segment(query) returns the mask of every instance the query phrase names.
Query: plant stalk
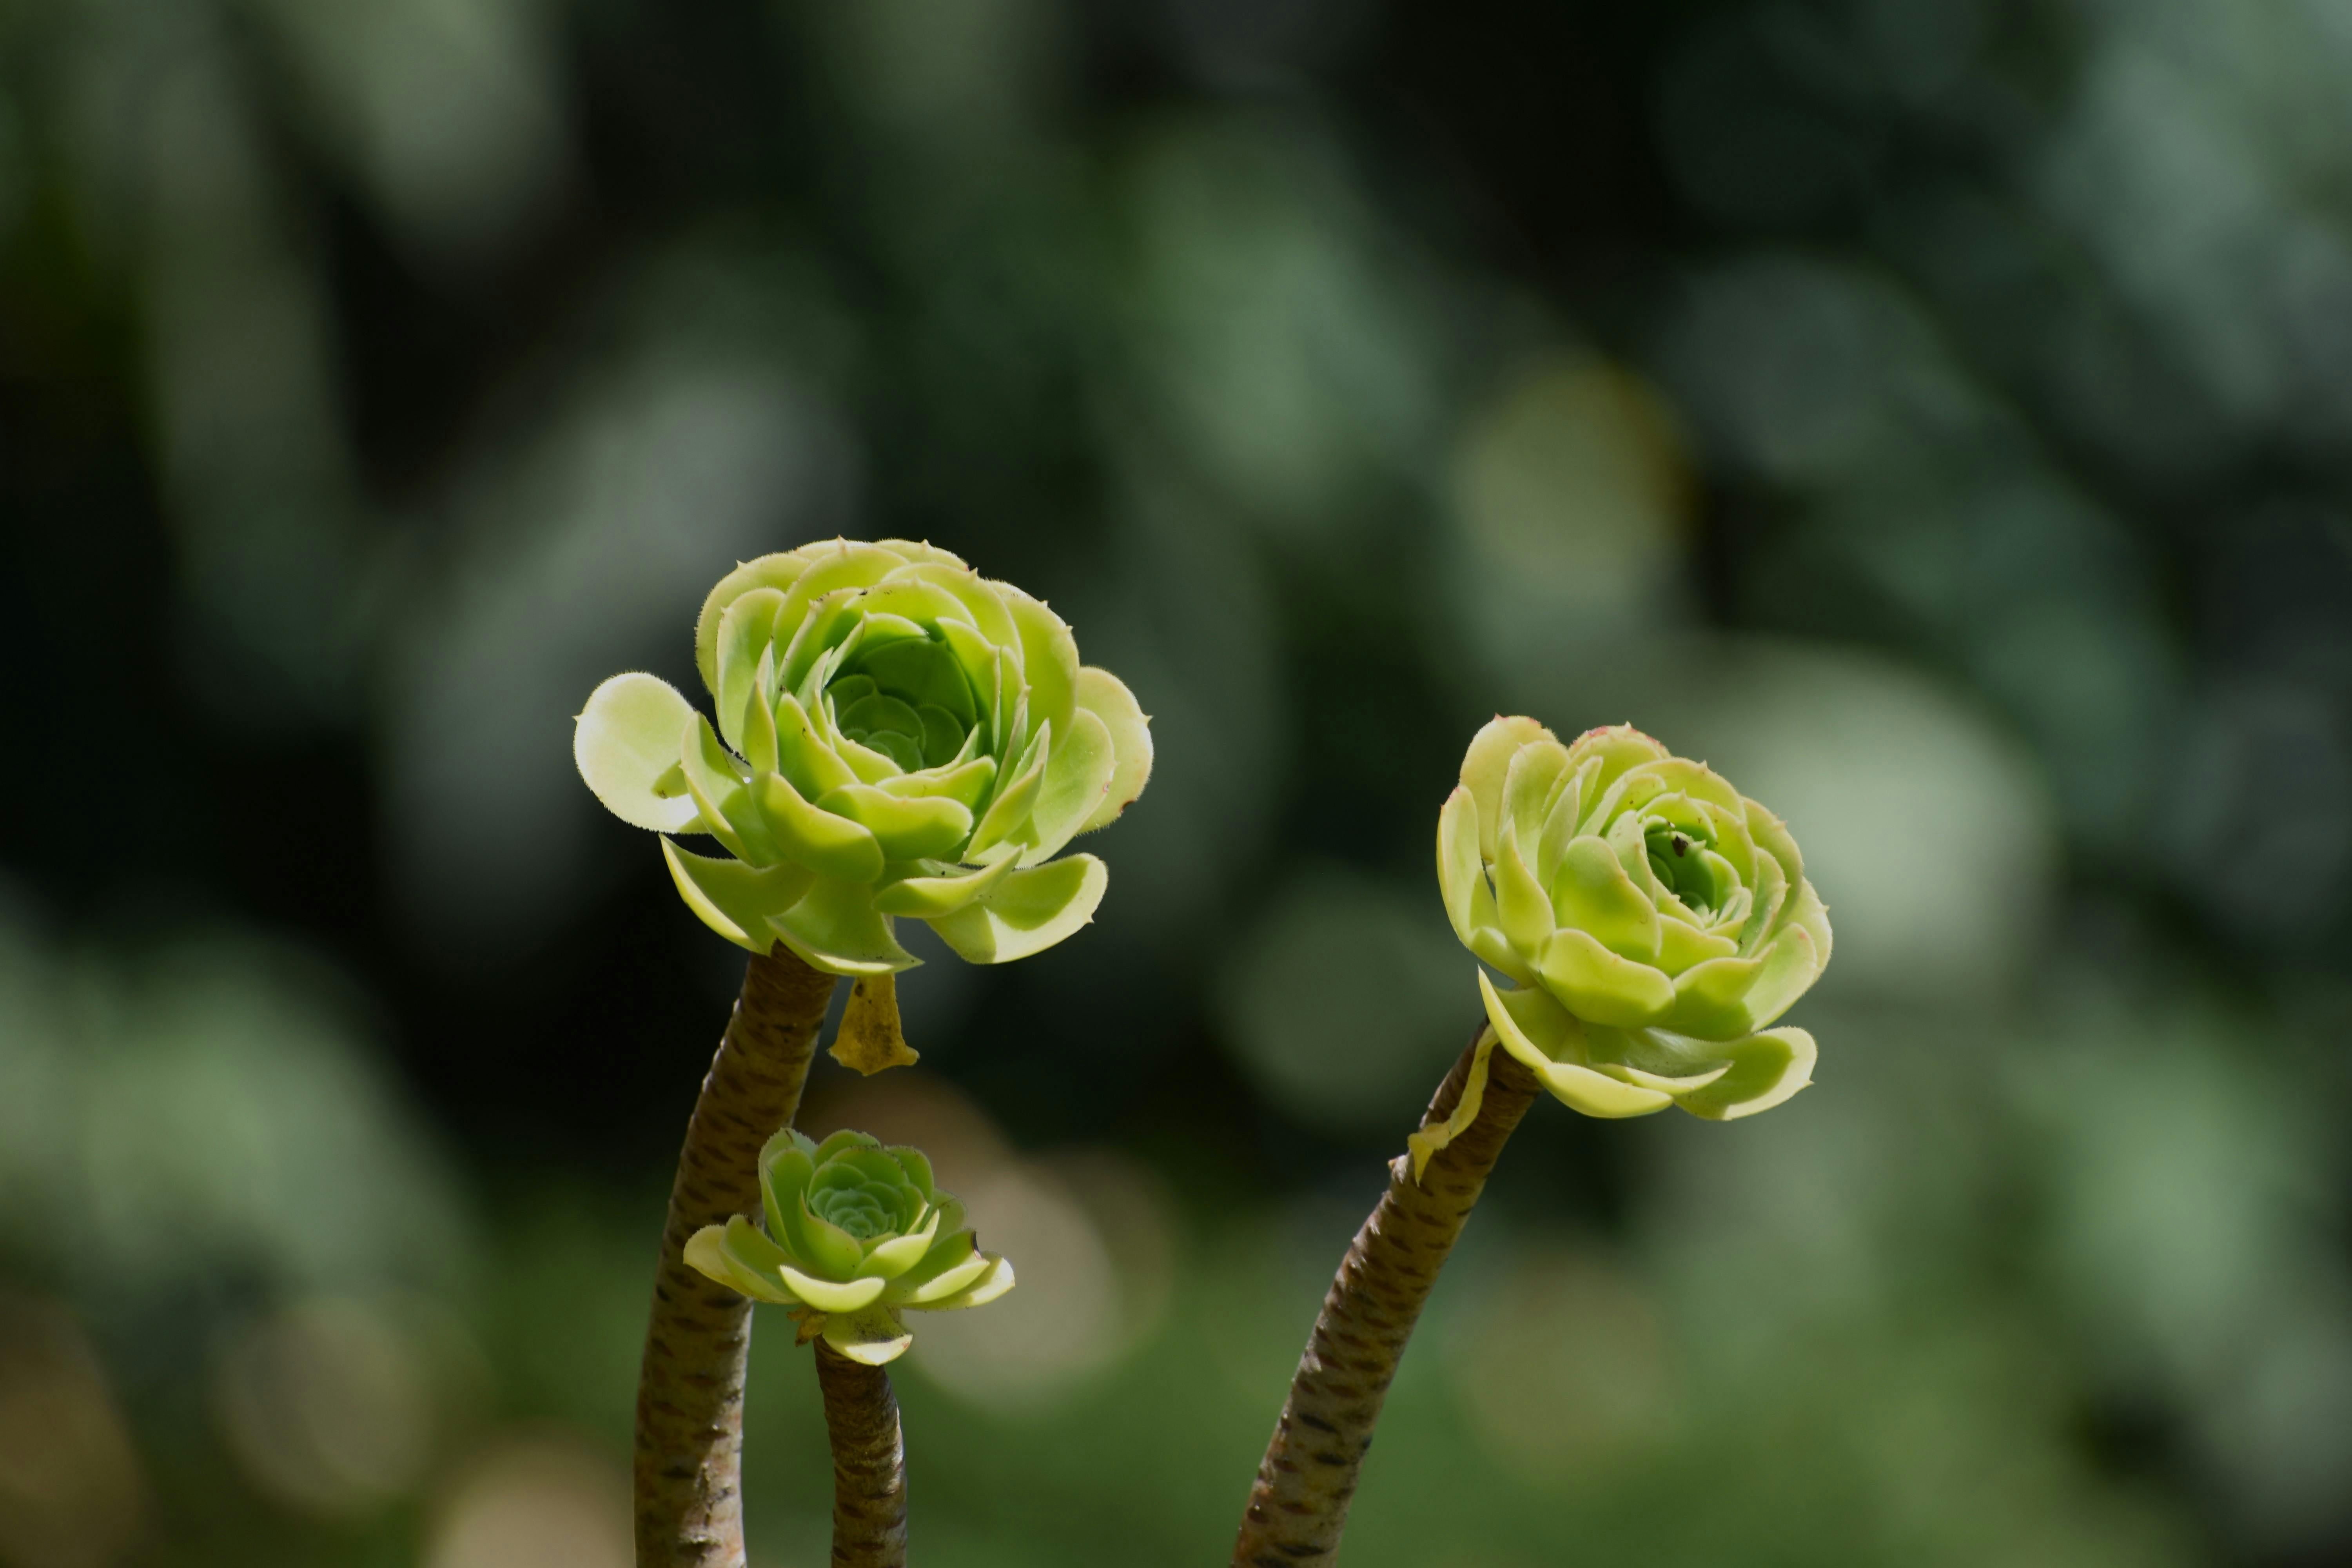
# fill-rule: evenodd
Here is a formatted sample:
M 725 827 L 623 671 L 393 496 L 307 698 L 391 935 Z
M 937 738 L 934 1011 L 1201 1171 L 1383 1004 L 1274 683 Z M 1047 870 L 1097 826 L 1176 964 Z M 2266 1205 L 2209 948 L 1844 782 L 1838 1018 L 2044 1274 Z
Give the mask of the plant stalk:
M 1255 1480 L 1232 1559 L 1233 1568 L 1289 1568 L 1334 1563 L 1359 1474 L 1386 1394 L 1415 1322 L 1507 1138 L 1541 1089 L 1534 1076 L 1499 1048 L 1490 1055 L 1488 1079 L 1475 1121 L 1430 1160 L 1420 1183 L 1413 1180 L 1410 1155 L 1391 1162 L 1390 1188 L 1355 1237 L 1325 1300 Z M 1479 1036 L 1475 1036 L 1437 1091 L 1421 1123 L 1425 1129 L 1452 1116 L 1468 1078 Z
M 883 1368 L 855 1362 L 819 1339 L 814 1345 L 817 1373 L 832 1445 L 835 1490 L 832 1562 L 835 1568 L 903 1568 L 907 1561 L 908 1493 L 899 1413 L 887 1372 Z
M 641 1373 L 635 1436 L 635 1510 L 637 1568 L 744 1568 L 740 1501 L 741 1410 L 752 1303 L 690 1268 L 683 1259 L 685 1243 L 702 1226 L 761 1210 L 757 1157 L 767 1138 L 789 1124 L 797 1110 L 814 1046 L 835 982 L 778 946 L 772 955 L 751 957 L 735 1007 L 689 1121 L 669 1202 Z

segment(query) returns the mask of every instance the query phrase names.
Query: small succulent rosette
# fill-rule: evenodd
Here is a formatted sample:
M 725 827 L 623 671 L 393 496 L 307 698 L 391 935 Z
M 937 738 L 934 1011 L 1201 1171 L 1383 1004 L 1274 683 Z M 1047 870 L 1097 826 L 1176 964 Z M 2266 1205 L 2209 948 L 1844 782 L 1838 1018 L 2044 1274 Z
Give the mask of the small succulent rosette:
M 1117 677 L 1080 663 L 1071 629 L 1043 603 L 925 543 L 835 540 L 753 560 L 724 576 L 707 598 L 696 628 L 697 666 L 715 701 L 716 726 L 664 680 L 642 672 L 614 676 L 594 690 L 576 721 L 575 762 L 597 799 L 625 822 L 665 835 L 662 849 L 681 897 L 713 931 L 757 953 L 781 942 L 814 968 L 857 981 L 835 1054 L 864 1071 L 914 1059 L 898 1032 L 894 974 L 919 963 L 895 938 L 897 918 L 925 920 L 962 959 L 988 964 L 1020 958 L 1059 942 L 1090 920 L 1107 887 L 1107 868 L 1091 854 L 1055 858 L 1074 836 L 1105 826 L 1143 791 L 1153 759 L 1147 717 Z M 709 834 L 732 858 L 688 853 L 667 835 Z
M 696 1232 L 685 1247 L 685 1261 L 705 1276 L 755 1300 L 793 1307 L 803 1343 L 818 1337 L 849 1358 L 877 1366 L 895 1359 L 913 1342 L 900 1313 L 961 1310 L 991 1301 L 1013 1288 L 1013 1269 L 1002 1257 L 979 1251 L 961 1202 L 936 1188 L 929 1160 L 915 1148 L 886 1147 L 865 1132 L 839 1131 L 819 1143 L 789 1128 L 769 1141 L 758 1160 L 766 1230 L 740 1215 Z
M 1712 1121 L 1744 1117 L 1781 1103 L 1808 1084 L 1817 1048 L 1805 1029 L 1770 1026 L 1813 983 L 1832 955 L 1832 930 L 1797 847 L 1781 820 L 1710 771 L 1626 725 L 1590 731 L 1567 746 L 1532 718 L 1498 716 L 1475 736 L 1439 821 L 1436 867 L 1449 917 L 1460 941 L 1517 986 L 1499 991 L 1482 968 L 1478 977 L 1489 1023 L 1455 1116 L 1412 1139 L 1416 1171 L 1476 1116 L 1489 1052 L 1498 1043 L 1573 1110 L 1606 1119 L 1650 1114 L 1671 1105 Z

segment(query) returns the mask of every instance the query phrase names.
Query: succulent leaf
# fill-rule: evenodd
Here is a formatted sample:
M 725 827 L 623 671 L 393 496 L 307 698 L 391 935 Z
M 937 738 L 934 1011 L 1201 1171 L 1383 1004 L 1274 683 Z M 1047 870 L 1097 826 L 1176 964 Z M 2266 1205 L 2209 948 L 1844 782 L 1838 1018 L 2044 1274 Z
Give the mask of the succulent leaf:
M 642 672 L 613 676 L 595 689 L 575 721 L 574 752 L 577 768 L 600 802 L 629 825 L 666 834 L 695 830 L 700 814 L 680 770 L 678 737 L 693 711 L 684 697 L 660 679 Z
M 938 1226 L 938 1212 L 932 1209 L 927 1223 L 914 1232 L 891 1237 L 876 1245 L 868 1251 L 862 1271 L 866 1275 L 887 1282 L 901 1276 L 927 1255 L 935 1237 Z
M 1477 806 L 1481 854 L 1491 860 L 1496 851 L 1502 817 L 1501 800 L 1512 756 L 1526 745 L 1554 740 L 1549 731 L 1531 718 L 1497 716 L 1476 732 L 1465 755 L 1460 775 L 1462 784 L 1471 791 Z
M 1109 794 L 1118 758 L 1108 727 L 1092 712 L 1080 708 L 1066 720 L 1066 734 L 1047 761 L 1031 814 L 1033 845 L 1023 854 L 1024 864 L 1035 865 L 1059 852 L 1102 805 Z
M 855 1312 L 879 1299 L 886 1283 L 879 1278 L 861 1278 L 840 1283 L 808 1274 L 788 1264 L 781 1266 L 780 1274 L 795 1297 L 807 1305 L 828 1314 Z
M 868 784 L 849 784 L 833 792 L 815 804 L 821 813 L 864 826 L 885 860 L 907 861 L 953 856 L 971 836 L 973 813 L 961 802 L 944 795 L 905 795 Z M 881 873 L 877 867 L 873 876 L 853 879 L 877 880 Z
M 1554 787 L 1567 772 L 1567 751 L 1555 741 L 1541 741 L 1520 748 L 1511 758 L 1507 768 L 1501 803 L 1501 830 L 1514 830 L 1524 850 L 1531 854 L 1538 844 L 1545 820 L 1545 805 L 1553 798 Z
M 936 1189 L 933 1169 L 929 1158 L 919 1150 L 910 1146 L 891 1146 L 888 1152 L 906 1172 L 909 1182 L 936 1210 Z
M 1049 729 L 1041 729 L 1024 750 L 1008 782 L 1001 783 L 995 795 L 971 835 L 968 853 L 981 855 L 1003 841 L 1026 845 L 1035 805 L 1043 784 L 1052 738 Z
M 774 588 L 760 587 L 742 595 L 727 608 L 720 619 L 717 647 L 718 684 L 713 692 L 722 737 L 730 744 L 743 751 L 743 727 L 746 710 L 757 690 L 761 657 L 772 652 L 775 622 L 783 602 L 783 595 Z
M 717 647 L 725 611 L 742 595 L 761 588 L 789 589 L 810 563 L 797 552 L 767 555 L 752 562 L 740 563 L 712 587 L 698 617 L 695 637 L 697 667 L 707 689 L 716 690 L 719 685 Z
M 683 1256 L 689 1266 L 746 1296 L 775 1304 L 795 1304 L 796 1300 L 782 1284 L 780 1275 L 772 1279 L 746 1264 L 730 1244 L 733 1239 L 733 1226 L 741 1220 L 740 1215 L 726 1227 L 707 1226 L 689 1238 Z
M 854 1314 L 825 1317 L 821 1335 L 835 1350 L 852 1360 L 873 1365 L 887 1364 L 911 1345 L 913 1337 L 888 1309 L 870 1305 Z
M 814 1170 L 814 1150 L 806 1141 L 788 1130 L 768 1143 L 761 1158 L 763 1212 L 771 1237 L 781 1239 L 790 1236 L 792 1221 Z
M 758 865 L 771 865 L 776 858 L 766 830 L 751 804 L 738 761 L 720 745 L 707 718 L 697 713 L 689 719 L 681 742 L 680 773 L 698 808 L 701 826 L 740 859 Z
M 876 908 L 887 915 L 937 920 L 957 913 L 1003 882 L 1020 867 L 1019 858 L 1008 849 L 995 854 L 978 869 L 937 877 L 908 877 L 889 884 L 875 898 Z
M 1001 1257 L 991 1255 L 982 1259 L 974 1259 L 984 1264 L 977 1277 L 955 1293 L 919 1302 L 909 1300 L 906 1305 L 925 1310 L 960 1310 L 986 1304 L 1010 1291 L 1015 1284 L 1014 1271 L 1010 1261 Z
M 1449 920 L 1459 940 L 1468 945 L 1477 926 L 1495 922 L 1477 919 L 1481 898 L 1490 909 L 1493 900 L 1479 849 L 1478 818 L 1475 798 L 1466 785 L 1458 785 L 1441 808 L 1437 843 L 1437 868 L 1440 889 Z
M 1662 1020 L 1676 1000 L 1674 984 L 1657 968 L 1612 953 L 1588 931 L 1566 927 L 1550 934 L 1537 972 L 1542 985 L 1577 1016 L 1597 1023 L 1623 1027 L 1640 1026 Z
M 1013 873 L 954 913 L 930 920 L 931 926 L 962 959 L 976 963 L 1007 963 L 1055 945 L 1090 921 L 1108 886 L 1108 868 L 1101 859 L 1084 853 Z
M 1809 1084 L 1818 1049 L 1810 1032 L 1797 1027 L 1776 1027 L 1754 1034 L 1726 1047 L 1731 1069 L 1704 1089 L 1678 1099 L 1677 1103 L 1692 1114 L 1711 1120 L 1737 1120 L 1780 1105 Z
M 735 859 L 717 859 L 685 851 L 665 837 L 661 851 L 681 898 L 708 927 L 727 940 L 753 952 L 766 952 L 775 941 L 767 922 L 796 904 L 814 882 L 814 873 L 790 862 L 763 868 Z
M 1108 825 L 1141 795 L 1149 780 L 1155 756 L 1148 721 L 1131 691 L 1115 676 L 1097 667 L 1081 668 L 1076 690 L 1078 706 L 1102 721 L 1112 742 L 1116 763 L 1108 794 L 1078 829 L 1083 835 Z
M 921 962 L 898 943 L 887 917 L 874 909 L 869 889 L 864 885 L 819 876 L 799 903 L 770 921 L 770 928 L 797 956 L 824 972 L 852 978 L 909 969 Z

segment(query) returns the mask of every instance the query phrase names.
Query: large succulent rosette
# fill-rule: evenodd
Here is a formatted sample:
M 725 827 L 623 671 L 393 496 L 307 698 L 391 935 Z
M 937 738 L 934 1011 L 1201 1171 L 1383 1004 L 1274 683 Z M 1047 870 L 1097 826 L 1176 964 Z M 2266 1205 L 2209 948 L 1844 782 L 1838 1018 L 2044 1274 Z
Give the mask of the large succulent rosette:
M 902 1312 L 952 1310 L 985 1304 L 1013 1288 L 1014 1271 L 1002 1257 L 979 1251 L 961 1202 L 936 1188 L 929 1158 L 911 1147 L 886 1147 L 865 1132 L 839 1131 L 819 1143 L 789 1128 L 768 1141 L 759 1159 L 765 1232 L 740 1215 L 697 1232 L 685 1247 L 685 1260 L 702 1274 L 755 1300 L 793 1307 L 803 1342 L 820 1336 L 843 1354 L 872 1365 L 892 1361 L 912 1342 Z
M 1471 1087 L 1453 1121 L 1413 1139 L 1418 1162 L 1475 1118 L 1487 1052 L 1499 1044 L 1571 1108 L 1597 1117 L 1643 1116 L 1671 1105 L 1715 1121 L 1747 1116 L 1780 1103 L 1808 1084 L 1817 1048 L 1804 1029 L 1770 1026 L 1816 980 L 1832 950 L 1828 918 L 1784 823 L 1703 764 L 1682 758 L 1628 725 L 1589 731 L 1568 746 L 1530 718 L 1497 717 L 1474 738 L 1438 823 L 1438 879 L 1455 933 L 1483 963 L 1517 984 L 1504 991 L 1478 973 L 1489 1024 Z
M 758 953 L 780 942 L 814 968 L 862 981 L 847 1028 L 897 1034 L 891 975 L 919 963 L 895 938 L 896 919 L 923 919 L 966 961 L 993 964 L 1060 942 L 1090 919 L 1105 890 L 1108 868 L 1091 854 L 1055 858 L 1074 836 L 1106 826 L 1142 792 L 1153 759 L 1147 718 L 1117 677 L 1080 663 L 1071 629 L 1042 603 L 1008 584 L 983 579 L 950 552 L 914 542 L 832 541 L 757 559 L 725 575 L 708 596 L 695 631 L 698 668 L 715 701 L 716 726 L 667 683 L 642 672 L 615 676 L 596 689 L 577 721 L 574 758 L 592 792 L 623 821 L 666 835 L 708 833 L 733 858 L 695 855 L 665 837 L 662 849 L 681 897 L 715 932 Z

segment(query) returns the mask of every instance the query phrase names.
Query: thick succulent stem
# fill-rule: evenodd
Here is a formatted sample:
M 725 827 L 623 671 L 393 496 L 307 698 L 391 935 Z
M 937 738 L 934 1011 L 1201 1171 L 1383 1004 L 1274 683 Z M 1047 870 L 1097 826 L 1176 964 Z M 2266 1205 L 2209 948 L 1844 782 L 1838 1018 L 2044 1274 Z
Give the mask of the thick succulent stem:
M 740 1492 L 742 1402 L 752 1303 L 687 1266 L 685 1243 L 702 1226 L 760 1211 L 757 1156 L 763 1143 L 794 1116 L 835 981 L 779 947 L 772 956 L 755 956 L 690 1120 L 670 1198 L 642 1368 L 634 1440 L 637 1568 L 741 1568 L 745 1562 Z
M 1327 1295 L 1254 1487 L 1232 1559 L 1234 1568 L 1288 1568 L 1335 1562 L 1348 1510 L 1381 1405 L 1415 1321 L 1508 1136 L 1540 1090 L 1537 1079 L 1505 1051 L 1492 1052 L 1484 1099 L 1473 1123 L 1431 1158 L 1420 1182 L 1413 1179 L 1409 1155 L 1391 1162 L 1389 1189 L 1356 1236 Z M 1472 1068 L 1477 1036 L 1442 1083 L 1421 1124 L 1429 1127 L 1452 1116 Z
M 817 1373 L 832 1445 L 835 1493 L 831 1563 L 837 1568 L 903 1568 L 907 1561 L 908 1495 L 899 1413 L 887 1374 L 882 1368 L 850 1360 L 820 1339 L 814 1344 Z

